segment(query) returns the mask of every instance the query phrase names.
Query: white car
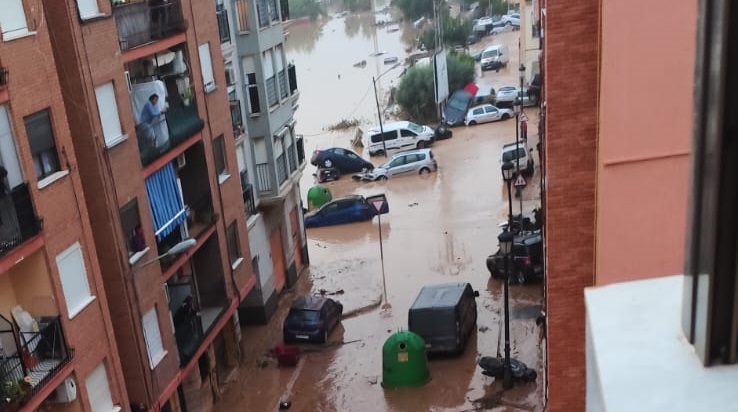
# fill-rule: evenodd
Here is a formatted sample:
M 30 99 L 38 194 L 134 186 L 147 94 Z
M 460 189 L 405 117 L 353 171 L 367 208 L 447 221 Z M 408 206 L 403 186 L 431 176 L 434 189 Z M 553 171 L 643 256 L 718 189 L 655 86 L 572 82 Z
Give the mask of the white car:
M 395 154 L 391 159 L 381 166 L 375 168 L 371 171 L 352 176 L 352 180 L 359 181 L 377 181 L 386 180 L 391 177 L 418 174 L 422 175 L 433 171 L 437 171 L 438 165 L 433 153 L 430 149 L 420 149 Z
M 496 94 L 495 103 L 498 106 L 512 106 L 514 101 L 518 98 L 519 92 L 519 87 L 511 86 L 505 86 L 498 89 Z
M 518 26 L 519 28 L 520 24 L 520 14 L 518 13 L 510 13 L 512 14 L 504 15 L 500 18 L 502 22 L 507 25 Z
M 465 119 L 465 124 L 468 126 L 483 123 L 503 120 L 507 120 L 513 116 L 513 111 L 509 109 L 499 108 L 490 104 L 485 104 L 474 107 L 469 110 Z
M 511 24 L 505 24 L 503 25 L 498 25 L 492 28 L 489 32 L 490 35 L 495 35 L 500 34 L 506 32 L 516 31 L 519 30 L 519 26 L 515 26 Z

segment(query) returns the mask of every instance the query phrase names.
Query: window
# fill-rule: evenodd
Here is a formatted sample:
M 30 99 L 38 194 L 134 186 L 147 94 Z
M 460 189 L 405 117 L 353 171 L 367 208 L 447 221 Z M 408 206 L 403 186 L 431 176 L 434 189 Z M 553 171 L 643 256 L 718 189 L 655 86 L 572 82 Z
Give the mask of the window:
M 247 0 L 236 0 L 236 6 L 238 22 L 238 29 L 240 33 L 245 33 L 249 32 L 248 15 L 249 16 L 248 10 L 249 6 Z
M 279 78 L 279 87 L 280 97 L 283 99 L 287 97 L 289 92 L 288 91 L 289 87 L 287 74 L 285 69 L 283 49 L 281 45 L 275 46 L 275 56 L 276 70 L 278 74 Z
M 256 3 L 258 22 L 260 28 L 266 27 L 269 23 L 268 6 L 266 0 L 257 0 Z
M 98 16 L 101 14 L 98 7 L 97 0 L 77 0 L 78 10 L 79 8 L 79 14 L 80 18 L 84 20 L 87 19 Z
M 114 406 L 110 391 L 108 378 L 104 361 L 102 362 L 88 375 L 85 381 L 85 385 L 87 390 L 87 394 L 90 405 L 92 411 L 97 412 L 111 412 L 118 409 Z
M 216 171 L 221 179 L 229 176 L 225 157 L 224 144 L 224 139 L 223 134 L 214 140 L 213 145 L 215 160 Z
M 12 128 L 9 113 L 6 105 L 0 105 L 0 164 L 7 172 L 5 189 L 11 189 L 20 184 L 24 181 L 20 164 L 18 159 L 16 147 L 12 132 Z
M 114 87 L 112 81 L 103 85 L 96 87 L 95 91 L 97 104 L 105 142 L 108 147 L 110 147 L 121 140 L 122 131 L 118 111 Z
M 353 160 L 357 160 L 360 158 L 357 155 L 351 152 L 346 152 L 346 156 Z
M 94 299 L 91 295 L 85 266 L 82 251 L 79 242 L 75 242 L 74 244 L 65 250 L 56 257 L 56 262 L 70 320 L 83 309 Z
M 227 236 L 228 250 L 231 264 L 235 265 L 240 258 L 240 254 L 236 223 L 235 221 L 227 228 Z
M 3 10 L 0 14 L 0 28 L 2 31 L 3 40 L 6 41 L 22 36 L 28 33 L 26 18 L 22 0 L 5 0 L 3 3 Z
M 417 136 L 416 133 L 406 129 L 400 129 L 401 137 L 413 137 Z
M 279 14 L 278 1 L 276 0 L 270 0 L 270 6 L 269 4 L 271 21 L 279 21 Z
M 151 369 L 153 370 L 166 355 L 167 353 L 163 347 L 159 325 L 158 317 L 156 307 L 153 307 L 152 309 L 145 313 L 142 319 L 142 324 L 147 350 Z
M 267 98 L 269 107 L 275 106 L 278 102 L 277 88 L 274 70 L 274 65 L 273 50 L 268 50 L 263 53 L 263 59 L 262 64 L 263 66 L 264 76 L 266 80 L 266 86 Z
M 478 108 L 473 110 L 473 115 L 481 115 L 483 113 L 483 109 L 482 108 Z
M 491 106 L 489 106 L 485 108 L 485 112 L 488 113 L 496 113 L 498 110 L 495 108 Z
M 208 93 L 216 89 L 215 83 L 210 50 L 209 43 L 203 43 L 198 47 L 201 68 L 203 81 L 203 85 L 205 93 Z
M 402 165 L 405 164 L 405 156 L 401 156 L 391 161 L 390 166 L 391 167 L 397 167 Z
M 36 177 L 40 180 L 60 170 L 58 157 L 55 145 L 50 118 L 50 114 L 48 109 L 42 111 L 25 117 L 24 121 L 29 141 L 36 174 Z
M 258 88 L 255 71 L 255 66 L 253 57 L 246 57 L 242 59 L 242 64 L 245 75 L 246 91 L 248 95 L 249 109 L 249 114 L 256 114 L 261 112 L 260 108 Z
M 143 230 L 140 224 L 140 219 L 137 202 L 137 198 L 132 200 L 120 209 L 121 224 L 126 240 L 129 258 L 136 253 L 143 251 L 146 247 L 146 245 Z

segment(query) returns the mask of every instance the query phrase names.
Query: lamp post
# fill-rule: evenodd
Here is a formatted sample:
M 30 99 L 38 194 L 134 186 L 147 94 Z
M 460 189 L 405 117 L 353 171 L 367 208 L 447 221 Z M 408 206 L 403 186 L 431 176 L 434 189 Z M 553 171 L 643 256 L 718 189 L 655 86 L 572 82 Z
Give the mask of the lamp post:
M 513 385 L 510 356 L 510 324 L 509 301 L 509 280 L 511 269 L 509 259 L 512 249 L 514 238 L 512 231 L 512 200 L 511 185 L 514 174 L 514 165 L 510 162 L 506 162 L 501 166 L 503 178 L 507 186 L 509 215 L 508 228 L 501 233 L 498 238 L 500 249 L 503 254 L 505 271 L 504 284 L 504 327 L 505 339 L 503 371 L 503 389 L 511 389 Z
M 520 147 L 520 116 L 523 111 L 524 95 L 523 90 L 524 76 L 526 68 L 522 63 L 519 67 L 520 79 L 520 86 L 518 94 L 518 99 L 516 99 L 515 113 L 516 117 L 516 148 L 519 153 Z M 522 188 L 515 187 L 518 194 L 520 209 L 520 222 L 522 226 L 523 212 L 523 207 Z M 516 173 L 520 174 L 520 154 L 516 152 Z
M 382 115 L 378 98 L 376 83 L 380 78 L 392 70 L 398 67 L 400 64 L 399 62 L 394 65 L 376 77 L 372 77 L 375 99 L 379 121 L 380 131 L 382 142 L 383 153 L 386 159 L 387 155 L 387 151 L 383 129 Z

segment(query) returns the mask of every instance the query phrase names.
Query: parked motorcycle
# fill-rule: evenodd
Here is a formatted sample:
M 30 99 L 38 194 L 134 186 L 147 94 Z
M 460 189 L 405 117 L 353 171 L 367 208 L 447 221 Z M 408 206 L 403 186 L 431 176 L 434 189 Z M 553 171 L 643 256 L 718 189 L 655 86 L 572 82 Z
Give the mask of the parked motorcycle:
M 523 233 L 536 231 L 541 229 L 543 223 L 542 220 L 542 214 L 541 209 L 537 208 L 533 210 L 533 220 L 520 214 L 513 215 L 512 220 L 512 232 L 516 235 Z M 506 221 L 499 225 L 503 230 L 507 230 L 510 223 Z
M 486 356 L 479 358 L 478 365 L 483 369 L 482 374 L 501 380 L 504 375 L 504 359 L 495 357 Z M 537 377 L 537 372 L 533 369 L 530 368 L 524 363 L 515 359 L 510 359 L 513 381 L 518 382 L 527 383 L 534 382 Z

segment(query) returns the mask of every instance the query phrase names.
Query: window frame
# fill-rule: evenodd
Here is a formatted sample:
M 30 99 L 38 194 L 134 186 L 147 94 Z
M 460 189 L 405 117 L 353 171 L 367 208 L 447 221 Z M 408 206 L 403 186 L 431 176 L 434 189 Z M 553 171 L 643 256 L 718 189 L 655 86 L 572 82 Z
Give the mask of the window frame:
M 95 87 L 95 95 L 98 108 L 98 113 L 103 134 L 104 141 L 107 147 L 111 147 L 122 141 L 124 137 L 118 109 L 114 82 L 111 81 Z M 112 98 L 112 101 L 104 101 L 101 97 Z M 109 94 L 100 94 L 99 91 Z
M 213 152 L 215 163 L 216 172 L 219 178 L 219 183 L 221 183 L 230 176 L 228 168 L 228 164 L 226 156 L 225 147 L 225 140 L 224 135 L 221 134 L 213 140 Z
M 34 165 L 35 173 L 38 180 L 42 180 L 47 178 L 62 170 L 56 145 L 50 108 L 47 108 L 28 115 L 24 117 L 24 123 L 31 153 Z M 46 124 L 41 126 L 47 126 L 48 132 L 48 136 L 38 137 L 29 130 L 29 122 L 43 121 L 45 117 Z M 52 161 L 56 164 L 49 165 L 53 170 L 46 171 L 46 161 Z M 49 156 L 44 160 L 43 155 Z M 38 142 L 41 138 L 44 142 Z M 46 141 L 50 139 L 50 144 Z
M 232 266 L 236 265 L 242 258 L 239 245 L 240 245 L 237 227 L 237 221 L 234 220 L 228 227 L 226 231 L 226 235 L 229 255 L 230 262 Z
M 214 76 L 213 63 L 210 42 L 206 42 L 198 45 L 198 52 L 200 63 L 201 72 L 203 84 L 203 89 L 206 94 L 216 90 L 216 85 Z
M 158 315 L 158 309 L 155 304 L 152 308 L 144 313 L 141 318 L 141 326 L 146 346 L 150 369 L 153 370 L 158 366 L 168 353 L 164 347 Z M 155 327 L 156 331 L 147 329 L 147 325 Z M 159 349 L 157 353 L 151 353 L 155 349 Z
M 0 29 L 3 41 L 6 42 L 30 34 L 28 27 L 28 19 L 26 15 L 23 0 L 9 0 L 9 3 L 6 4 L 2 15 L 4 15 L 6 24 L 2 24 L 2 19 L 0 19 Z M 7 21 L 12 17 L 17 20 L 22 16 L 23 24 L 16 24 L 6 31 L 2 27 L 10 26 Z M 7 6 L 9 6 L 16 6 L 14 10 Z M 10 9 L 13 13 L 12 14 L 8 12 Z
M 83 250 L 79 241 L 76 241 L 57 255 L 55 259 L 60 282 L 68 314 L 68 318 L 72 319 L 86 308 L 95 298 L 91 291 L 89 279 L 85 263 Z M 72 264 L 78 263 L 79 268 L 67 267 L 67 263 Z M 65 261 L 70 258 L 72 259 L 77 258 L 77 261 Z
M 89 373 L 85 379 L 85 387 L 87 391 L 87 395 L 90 406 L 93 411 L 103 411 L 107 410 L 111 411 L 120 410 L 114 405 L 110 388 L 110 379 L 107 373 L 106 362 L 103 361 Z M 92 378 L 98 381 L 91 381 Z

